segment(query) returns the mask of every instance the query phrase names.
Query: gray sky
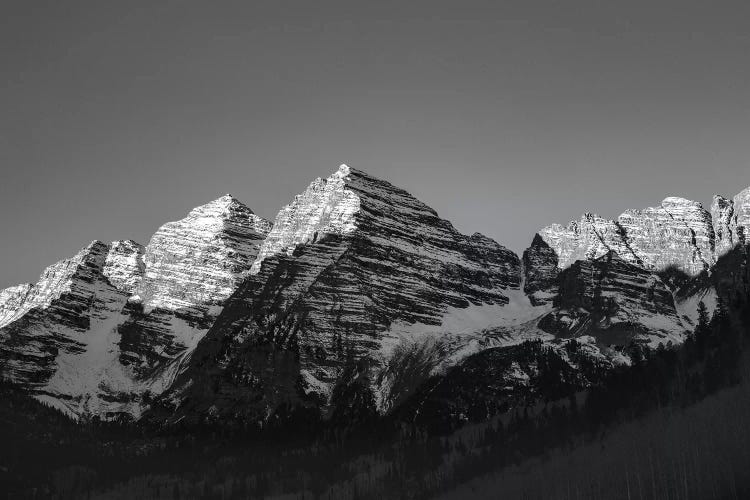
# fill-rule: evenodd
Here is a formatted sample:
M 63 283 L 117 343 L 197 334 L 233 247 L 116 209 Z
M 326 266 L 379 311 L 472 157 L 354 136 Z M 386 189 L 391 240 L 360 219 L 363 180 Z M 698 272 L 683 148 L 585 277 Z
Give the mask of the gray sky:
M 46 265 L 73 254 L 91 240 L 135 239 L 145 244 L 159 224 L 183 217 L 189 209 L 230 192 L 267 219 L 317 176 L 326 176 L 344 162 L 409 190 L 466 233 L 479 231 L 520 252 L 540 226 L 574 219 L 587 210 L 612 218 L 626 209 L 654 205 L 667 195 L 682 195 L 709 204 L 712 193 L 734 194 L 750 184 L 750 8 L 746 2 L 571 1 L 467 2 L 161 2 L 53 2 L 5 0 L 0 9 L 0 287 L 35 279 Z

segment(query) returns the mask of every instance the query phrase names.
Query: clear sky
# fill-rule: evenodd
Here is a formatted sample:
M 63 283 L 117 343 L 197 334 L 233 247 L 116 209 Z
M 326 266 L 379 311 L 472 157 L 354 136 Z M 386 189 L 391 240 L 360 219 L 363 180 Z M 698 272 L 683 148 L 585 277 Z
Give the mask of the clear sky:
M 3 1 L 0 20 L 0 287 L 35 280 L 45 266 L 72 254 L 92 240 L 135 239 L 145 244 L 158 226 L 228 192 L 268 219 L 315 177 L 326 176 L 344 162 L 407 189 L 467 233 L 480 231 L 521 252 L 539 227 L 576 218 L 586 210 L 613 218 L 625 209 L 652 206 L 668 195 L 681 195 L 709 204 L 713 193 L 732 195 L 750 184 L 750 8 L 747 2 L 640 1 L 398 2 L 213 2 Z

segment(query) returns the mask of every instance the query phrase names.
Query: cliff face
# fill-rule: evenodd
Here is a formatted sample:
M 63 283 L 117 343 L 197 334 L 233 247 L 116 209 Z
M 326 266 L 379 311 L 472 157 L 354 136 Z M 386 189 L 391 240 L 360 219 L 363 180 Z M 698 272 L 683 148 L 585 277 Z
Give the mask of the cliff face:
M 645 268 L 660 271 L 666 269 L 673 268 L 690 276 L 694 276 L 708 269 L 715 262 L 714 251 L 714 236 L 711 217 L 700 203 L 677 197 L 669 197 L 663 200 L 660 207 L 627 211 L 618 218 L 618 223 L 622 230 L 622 241 L 631 249 L 634 256 L 633 263 L 642 262 Z M 630 261 L 626 253 L 623 259 Z
M 569 259 L 568 253 L 570 249 L 563 249 L 563 242 L 557 236 L 563 232 L 562 227 L 556 226 L 561 230 L 555 233 L 547 232 L 545 237 L 538 233 L 534 237 L 531 245 L 523 254 L 524 274 L 525 278 L 524 285 L 524 292 L 528 295 L 530 302 L 536 306 L 551 304 L 558 291 L 558 282 L 560 270 L 560 261 L 561 257 Z M 554 249 L 547 241 L 549 240 L 554 244 Z
M 543 228 L 537 235 L 526 253 L 530 258 L 526 271 L 526 290 L 538 304 L 550 301 L 556 292 L 555 285 L 558 273 L 578 260 L 595 259 L 613 250 L 626 262 L 657 272 L 673 269 L 692 277 L 709 268 L 715 261 L 715 238 L 711 215 L 699 203 L 676 197 L 668 197 L 657 207 L 626 211 L 615 220 L 609 220 L 587 213 L 578 221 L 573 221 L 566 227 L 556 224 Z
M 123 247 L 129 247 L 130 243 L 120 242 L 110 245 L 95 241 L 71 258 L 58 262 L 45 270 L 36 284 L 23 286 L 25 293 L 22 301 L 17 294 L 13 314 L 7 314 L 0 330 L 0 367 L 2 377 L 24 386 L 56 406 L 68 411 L 86 404 L 84 393 L 90 397 L 92 390 L 97 392 L 101 371 L 109 369 L 111 358 L 106 352 L 115 347 L 110 335 L 113 329 L 112 318 L 116 318 L 127 300 L 128 294 L 122 287 L 125 280 L 112 283 L 106 274 L 123 277 L 128 274 L 120 255 Z
M 145 268 L 143 276 L 126 308 L 128 318 L 118 326 L 121 347 L 120 362 L 130 367 L 139 378 L 160 379 L 161 389 L 169 384 L 180 360 L 191 352 L 219 314 L 224 303 L 247 274 L 271 225 L 233 197 L 226 195 L 205 205 L 193 209 L 186 218 L 166 224 L 159 228 L 145 248 L 143 259 Z
M 144 247 L 141 245 L 131 240 L 115 241 L 110 245 L 110 249 L 105 260 L 103 271 L 104 276 L 119 290 L 131 295 L 140 283 L 143 277 L 145 269 L 144 256 Z
M 646 344 L 655 349 L 659 344 L 682 343 L 687 332 L 678 315 L 672 293 L 657 275 L 625 261 L 613 250 L 593 260 L 579 260 L 561 273 L 558 294 L 555 300 L 555 310 L 540 320 L 540 327 L 558 337 L 593 336 L 600 345 L 627 347 L 633 342 Z
M 272 227 L 270 223 L 254 214 L 250 209 L 229 195 L 225 196 L 194 209 L 182 220 L 165 224 L 157 230 L 146 247 L 144 256 L 145 270 L 144 276 L 136 291 L 137 299 L 148 309 L 186 310 L 194 308 L 196 313 L 205 311 L 211 303 L 219 303 L 230 296 L 236 285 L 249 270 L 257 254 L 261 243 Z
M 0 291 L 0 296 L 4 299 L 0 307 L 0 327 L 4 327 L 35 309 L 46 309 L 66 294 L 72 294 L 78 303 L 75 307 L 80 309 L 88 299 L 85 289 L 93 279 L 93 272 L 110 281 L 115 289 L 124 293 L 131 287 L 128 283 L 137 282 L 139 278 L 137 260 L 141 248 L 133 242 L 121 241 L 109 245 L 95 241 L 71 258 L 63 260 L 46 268 L 36 284 L 23 284 Z M 135 253 L 132 260 L 123 256 L 132 251 Z
M 571 335 L 578 329 L 584 332 L 592 328 L 601 333 L 609 328 L 611 335 L 596 335 L 605 344 L 614 338 L 619 346 L 634 341 L 653 344 L 682 341 L 682 332 L 693 328 L 698 301 L 703 300 L 711 310 L 714 304 L 715 292 L 708 277 L 721 259 L 745 242 L 744 235 L 750 219 L 750 187 L 730 200 L 715 195 L 710 214 L 699 203 L 676 197 L 666 198 L 660 206 L 639 210 L 627 210 L 614 221 L 588 214 L 564 227 L 556 224 L 543 228 L 534 238 L 531 245 L 524 253 L 525 273 L 525 290 L 534 304 L 554 304 L 557 309 L 539 324 L 545 331 L 559 335 Z M 583 299 L 606 289 L 611 289 L 609 306 L 599 299 L 581 303 Z M 627 339 L 612 332 L 631 331 Z
M 73 415 L 113 416 L 119 414 L 138 416 L 145 404 L 144 396 L 162 391 L 169 383 L 181 359 L 206 331 L 237 283 L 250 268 L 262 239 L 270 228 L 269 224 L 228 196 L 193 210 L 184 220 L 162 226 L 146 248 L 132 241 L 116 241 L 110 244 L 95 241 L 74 256 L 47 268 L 35 285 L 25 284 L 0 291 L 0 376 L 26 387 L 38 397 Z
M 428 207 L 400 188 L 344 166 L 326 180 L 318 179 L 280 211 L 252 269 L 254 273 L 235 294 L 191 360 L 191 367 L 178 382 L 172 397 L 176 400 L 186 398 L 197 412 L 206 401 L 233 401 L 233 406 L 212 405 L 217 412 L 235 411 L 267 415 L 285 401 L 306 399 L 328 406 L 337 386 L 349 378 L 365 378 L 374 398 L 373 403 L 383 411 L 401 397 L 391 392 L 392 382 L 381 376 L 397 351 L 436 341 L 444 352 L 466 347 L 467 341 L 457 340 L 453 348 L 449 339 L 467 339 L 494 321 L 502 321 L 502 309 L 510 303 L 509 292 L 520 288 L 521 265 L 516 255 L 485 236 L 463 236 Z
M 27 283 L 0 290 L 0 327 L 12 321 L 17 315 L 22 314 L 22 306 L 27 303 L 29 295 L 35 287 Z
M 718 256 L 724 255 L 730 251 L 738 244 L 746 244 L 750 227 L 750 187 L 737 194 L 732 200 L 716 195 L 714 198 L 711 209 L 716 239 L 716 251 Z
M 667 197 L 660 206 L 639 210 L 628 210 L 613 221 L 587 213 L 578 221 L 573 221 L 566 227 L 554 224 L 539 231 L 525 253 L 527 261 L 525 289 L 535 303 L 549 303 L 557 292 L 556 287 L 559 273 L 577 260 L 597 258 L 612 250 L 627 262 L 657 273 L 678 273 L 689 278 L 694 278 L 714 265 L 720 257 L 739 244 L 745 244 L 744 235 L 750 222 L 750 187 L 730 200 L 715 195 L 710 214 L 700 203 L 676 197 Z

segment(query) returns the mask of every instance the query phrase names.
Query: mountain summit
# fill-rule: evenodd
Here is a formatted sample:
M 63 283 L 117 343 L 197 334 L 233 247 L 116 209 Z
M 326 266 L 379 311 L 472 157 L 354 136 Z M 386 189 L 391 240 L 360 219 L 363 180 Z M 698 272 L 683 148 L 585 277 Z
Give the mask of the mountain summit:
M 327 179 L 317 179 L 278 213 L 270 233 L 262 244 L 251 275 L 232 298 L 193 357 L 189 369 L 177 380 L 172 399 L 183 401 L 192 413 L 212 410 L 267 415 L 285 403 L 346 406 L 335 400 L 338 386 L 355 384 L 368 394 L 373 408 L 386 411 L 438 368 L 451 364 L 486 340 L 481 330 L 505 320 L 503 310 L 513 297 L 520 297 L 521 269 L 519 257 L 483 235 L 464 236 L 434 211 L 405 191 L 344 164 Z M 413 365 L 414 375 L 404 387 L 398 374 L 407 357 Z M 215 402 L 231 401 L 225 409 Z

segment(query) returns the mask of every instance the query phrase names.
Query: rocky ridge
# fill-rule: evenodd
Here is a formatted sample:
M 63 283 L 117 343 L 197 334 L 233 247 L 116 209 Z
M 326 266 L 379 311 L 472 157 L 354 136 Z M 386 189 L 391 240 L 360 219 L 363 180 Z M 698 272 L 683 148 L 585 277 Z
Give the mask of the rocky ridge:
M 169 384 L 171 371 L 178 369 L 178 362 L 209 328 L 211 315 L 218 314 L 222 304 L 254 261 L 260 242 L 271 226 L 228 195 L 191 211 L 187 218 L 161 227 L 146 248 L 130 240 L 107 243 L 94 241 L 73 257 L 47 267 L 36 284 L 24 284 L 0 291 L 0 376 L 26 387 L 40 398 L 73 415 L 140 415 L 146 394 L 158 394 Z M 144 369 L 143 359 L 160 361 Z
M 543 228 L 536 234 L 530 247 L 524 252 L 525 290 L 535 305 L 552 304 L 556 309 L 539 323 L 541 328 L 556 335 L 591 334 L 602 341 L 605 348 L 613 338 L 620 347 L 636 342 L 651 344 L 680 342 L 694 326 L 698 301 L 703 300 L 712 311 L 716 294 L 708 278 L 719 261 L 737 246 L 745 243 L 744 234 L 750 218 L 750 187 L 730 200 L 716 195 L 709 213 L 700 203 L 677 197 L 668 197 L 657 207 L 626 211 L 615 220 L 608 220 L 588 213 L 566 227 L 556 224 Z M 610 301 L 602 301 L 605 295 L 610 295 Z M 606 294 L 607 288 L 617 292 Z M 605 328 L 611 333 L 603 335 Z
M 692 278 L 710 269 L 719 257 L 740 241 L 738 236 L 747 222 L 744 218 L 735 214 L 735 202 L 739 213 L 746 213 L 749 195 L 740 193 L 732 203 L 721 197 L 715 198 L 710 214 L 700 203 L 677 197 L 669 197 L 663 200 L 660 206 L 637 210 L 627 210 L 615 220 L 608 220 L 592 214 L 584 214 L 579 221 L 573 221 L 566 227 L 556 224 L 545 227 L 537 233 L 530 248 L 525 252 L 526 268 L 526 290 L 537 304 L 550 302 L 557 292 L 556 287 L 559 273 L 578 260 L 594 259 L 613 251 L 629 263 L 657 273 L 674 272 Z

